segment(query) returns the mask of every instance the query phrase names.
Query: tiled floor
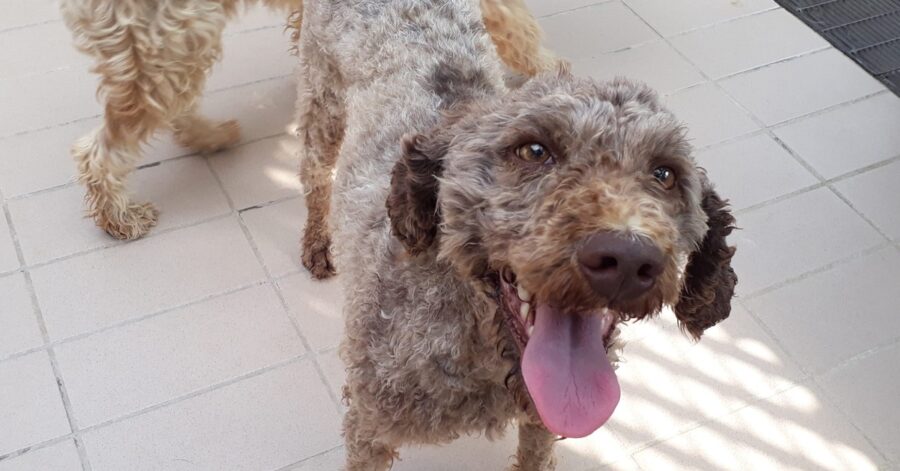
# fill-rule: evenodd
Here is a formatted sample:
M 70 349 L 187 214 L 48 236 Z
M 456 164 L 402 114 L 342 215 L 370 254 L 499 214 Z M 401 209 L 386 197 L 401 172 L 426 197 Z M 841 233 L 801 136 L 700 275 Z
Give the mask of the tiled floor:
M 225 60 L 215 71 L 203 107 L 213 117 L 240 117 L 245 139 L 239 147 L 207 158 L 191 155 L 163 134 L 147 148 L 146 165 L 133 178 L 137 193 L 164 210 L 160 224 L 147 239 L 125 244 L 111 240 L 80 215 L 80 189 L 72 183 L 73 165 L 66 153 L 70 143 L 97 123 L 98 107 L 86 59 L 74 52 L 50 0 L 0 0 L 0 286 L 0 471 L 129 470 L 332 470 L 341 462 L 339 387 L 343 370 L 335 352 L 341 333 L 341 291 L 335 282 L 313 284 L 297 262 L 297 238 L 305 214 L 293 159 L 295 143 L 284 136 L 293 108 L 292 61 L 278 15 L 256 8 L 228 29 Z M 576 71 L 600 78 L 626 74 L 652 83 L 689 127 L 700 160 L 736 208 L 741 229 L 733 238 L 740 248 L 735 262 L 741 280 L 732 318 L 693 345 L 681 335 L 669 316 L 629 328 L 621 406 L 607 427 L 587 439 L 559 443 L 560 470 L 779 469 L 900 470 L 900 176 L 900 101 L 770 0 L 531 0 L 554 50 L 573 60 Z M 469 437 L 446 447 L 405 449 L 397 470 L 503 469 L 514 449 L 514 433 L 496 443 Z

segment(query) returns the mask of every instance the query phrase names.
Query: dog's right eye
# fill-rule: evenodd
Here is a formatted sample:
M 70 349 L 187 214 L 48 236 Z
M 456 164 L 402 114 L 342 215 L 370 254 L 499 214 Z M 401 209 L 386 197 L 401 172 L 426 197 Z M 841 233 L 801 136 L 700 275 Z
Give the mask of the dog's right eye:
M 553 157 L 549 150 L 539 143 L 530 143 L 518 147 L 515 152 L 517 157 L 525 162 L 537 164 L 549 164 L 553 163 Z

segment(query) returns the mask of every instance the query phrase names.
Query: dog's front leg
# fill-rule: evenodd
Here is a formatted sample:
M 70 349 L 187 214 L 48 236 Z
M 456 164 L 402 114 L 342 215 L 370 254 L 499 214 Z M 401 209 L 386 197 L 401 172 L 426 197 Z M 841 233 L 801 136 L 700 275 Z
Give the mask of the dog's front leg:
M 510 471 L 551 471 L 555 469 L 555 460 L 553 454 L 553 446 L 557 436 L 552 435 L 542 424 L 521 423 L 519 426 L 519 439 L 517 455 L 517 463 L 512 467 Z

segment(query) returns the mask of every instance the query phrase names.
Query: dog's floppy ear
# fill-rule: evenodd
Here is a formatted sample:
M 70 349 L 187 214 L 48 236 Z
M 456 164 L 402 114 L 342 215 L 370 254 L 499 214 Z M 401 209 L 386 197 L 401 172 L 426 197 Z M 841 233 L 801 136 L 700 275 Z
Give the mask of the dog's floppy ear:
M 404 138 L 402 145 L 402 155 L 393 168 L 390 191 L 386 204 L 393 234 L 402 242 L 411 255 L 417 255 L 428 249 L 435 239 L 440 218 L 439 209 L 437 205 L 438 180 L 443 170 L 443 158 L 450 141 L 440 135 L 429 139 L 421 134 Z
M 701 200 L 702 208 L 708 219 L 707 223 L 708 229 L 698 249 L 691 254 L 685 271 L 684 282 L 679 301 L 673 308 L 682 328 L 696 340 L 700 338 L 703 332 L 728 317 L 731 309 L 731 302 L 737 282 L 737 277 L 731 266 L 731 261 L 736 249 L 727 245 L 726 238 L 734 228 L 735 220 L 729 210 L 727 201 L 722 200 L 704 176 Z

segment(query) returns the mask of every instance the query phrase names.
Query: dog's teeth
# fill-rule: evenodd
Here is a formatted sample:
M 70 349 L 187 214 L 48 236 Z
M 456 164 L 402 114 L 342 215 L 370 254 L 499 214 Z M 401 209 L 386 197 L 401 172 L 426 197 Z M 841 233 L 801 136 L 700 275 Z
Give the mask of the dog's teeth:
M 527 320 L 528 315 L 530 311 L 530 304 L 526 302 L 527 303 L 522 303 L 520 307 L 520 315 L 522 316 L 523 320 Z
M 529 338 L 532 335 L 534 328 L 533 324 L 532 326 L 528 327 L 528 332 Z
M 527 303 L 531 301 L 531 293 L 528 292 L 525 288 L 520 285 L 518 286 L 517 287 L 517 294 L 520 300 L 521 300 Z

